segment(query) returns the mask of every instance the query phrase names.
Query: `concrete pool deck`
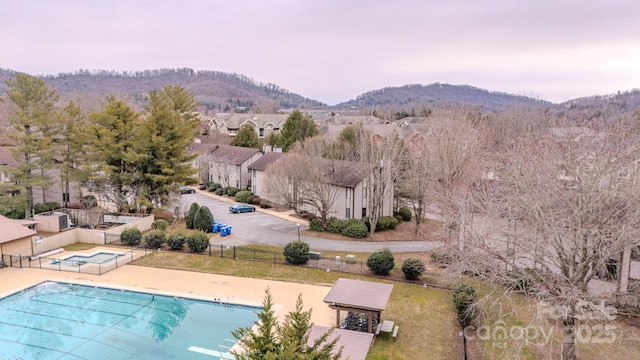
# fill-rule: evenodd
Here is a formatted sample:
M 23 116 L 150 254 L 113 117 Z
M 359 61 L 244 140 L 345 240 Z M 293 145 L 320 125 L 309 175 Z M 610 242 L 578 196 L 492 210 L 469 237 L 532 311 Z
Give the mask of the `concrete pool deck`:
M 0 268 L 0 297 L 4 297 L 47 280 L 154 293 L 175 296 L 210 300 L 219 299 L 220 301 L 246 305 L 261 306 L 266 287 L 270 287 L 278 317 L 282 319 L 286 313 L 294 309 L 298 295 L 302 294 L 305 310 L 313 309 L 311 321 L 316 325 L 331 326 L 336 323 L 336 313 L 322 301 L 332 287 L 301 284 L 194 272 L 162 269 L 132 265 L 125 265 L 101 275 L 31 268 Z M 70 254 L 85 254 L 102 248 L 95 248 L 90 251 L 78 252 L 65 251 L 65 255 Z M 114 248 L 105 248 L 112 252 Z

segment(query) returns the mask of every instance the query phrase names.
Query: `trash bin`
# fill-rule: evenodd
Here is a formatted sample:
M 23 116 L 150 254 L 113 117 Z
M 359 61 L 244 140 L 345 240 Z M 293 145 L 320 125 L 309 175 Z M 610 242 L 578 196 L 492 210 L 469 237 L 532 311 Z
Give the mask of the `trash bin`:
M 340 263 L 340 256 L 336 256 L 335 259 L 336 265 L 338 265 L 339 267 Z
M 227 235 L 230 235 L 231 233 L 232 228 L 231 226 L 227 226 Z
M 212 226 L 212 231 L 213 233 L 217 233 L 219 231 L 219 227 L 220 225 L 214 222 L 214 224 Z

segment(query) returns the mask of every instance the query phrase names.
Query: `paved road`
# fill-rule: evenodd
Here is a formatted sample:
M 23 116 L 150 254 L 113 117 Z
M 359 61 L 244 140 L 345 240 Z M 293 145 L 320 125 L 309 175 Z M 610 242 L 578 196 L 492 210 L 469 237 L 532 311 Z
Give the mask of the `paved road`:
M 354 241 L 343 241 L 299 235 L 298 230 L 298 223 L 301 231 L 307 229 L 308 225 L 302 220 L 291 217 L 284 213 L 278 213 L 257 207 L 257 211 L 252 213 L 232 214 L 228 210 L 231 203 L 224 201 L 219 197 L 204 191 L 199 191 L 195 194 L 186 194 L 181 196 L 181 201 L 186 204 L 186 209 L 195 201 L 200 205 L 209 207 L 215 219 L 231 226 L 232 230 L 230 236 L 224 237 L 217 235 L 212 239 L 212 244 L 235 245 L 254 243 L 282 246 L 299 238 L 310 244 L 311 250 L 366 252 L 372 252 L 388 246 L 393 252 L 420 252 L 430 250 L 442 244 L 438 242 L 428 241 L 404 241 L 382 242 Z

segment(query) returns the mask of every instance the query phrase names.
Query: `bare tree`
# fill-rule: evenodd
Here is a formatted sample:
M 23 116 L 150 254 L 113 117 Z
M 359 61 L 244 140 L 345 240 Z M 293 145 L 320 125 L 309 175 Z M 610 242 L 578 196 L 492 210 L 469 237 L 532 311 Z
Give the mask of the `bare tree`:
M 349 170 L 349 166 L 343 161 L 323 158 L 323 155 L 327 153 L 329 145 L 320 137 L 313 137 L 300 142 L 295 143 L 289 152 L 291 156 L 287 158 L 289 173 L 294 182 L 294 197 L 293 201 L 297 209 L 308 208 L 320 218 L 323 228 L 326 228 L 328 218 L 337 199 L 342 181 Z
M 409 159 L 406 167 L 402 172 L 402 180 L 399 185 L 400 193 L 408 198 L 413 207 L 416 224 L 415 230 L 417 235 L 426 207 L 430 204 L 440 212 L 449 223 L 455 224 L 459 227 L 469 221 L 469 207 L 466 197 L 469 193 L 468 188 L 481 177 L 481 170 L 483 162 L 481 156 L 486 137 L 486 132 L 482 124 L 474 123 L 472 118 L 466 117 L 463 112 L 461 117 L 455 116 L 453 120 L 436 122 L 432 124 L 428 132 L 418 140 L 407 145 L 409 149 L 407 153 Z
M 229 187 L 230 185 L 231 174 L 234 167 L 231 160 L 226 158 L 218 158 L 208 161 L 211 165 L 211 169 L 210 174 L 213 175 L 213 180 L 221 184 L 223 188 Z
M 361 137 L 359 146 L 361 158 L 359 169 L 360 174 L 364 180 L 368 191 L 367 202 L 368 215 L 371 228 L 370 237 L 373 238 L 376 225 L 384 210 L 392 208 L 392 199 L 391 195 L 393 191 L 394 185 L 405 162 L 406 154 L 406 149 L 402 140 L 395 132 L 393 135 L 382 137 L 377 136 L 369 137 Z
M 283 204 L 289 207 L 294 207 L 293 184 L 293 179 L 290 173 L 289 164 L 285 159 L 281 158 L 274 163 L 268 166 L 265 171 L 265 179 L 264 183 L 266 194 L 262 195 L 277 203 Z M 283 154 L 288 157 L 289 154 Z
M 576 329 L 582 319 L 580 312 L 586 302 L 592 304 L 597 297 L 588 287 L 606 267 L 611 260 L 619 258 L 621 253 L 639 243 L 640 204 L 635 161 L 640 155 L 637 145 L 625 129 L 610 128 L 606 133 L 584 128 L 551 128 L 534 136 L 522 136 L 511 143 L 501 160 L 502 170 L 493 185 L 499 189 L 488 196 L 488 192 L 476 192 L 474 207 L 477 216 L 489 221 L 475 222 L 468 239 L 470 245 L 462 257 L 465 268 L 503 284 L 513 280 L 514 273 L 519 275 L 539 300 L 553 304 L 563 325 L 562 359 L 576 359 Z M 612 294 L 604 292 L 600 297 L 608 301 L 614 300 Z

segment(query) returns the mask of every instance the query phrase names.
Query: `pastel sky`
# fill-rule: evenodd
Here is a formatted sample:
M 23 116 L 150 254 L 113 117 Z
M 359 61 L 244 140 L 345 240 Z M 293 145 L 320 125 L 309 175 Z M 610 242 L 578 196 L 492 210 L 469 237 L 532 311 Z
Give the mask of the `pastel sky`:
M 36 75 L 73 72 L 79 69 L 122 71 L 167 68 L 187 68 L 238 73 L 264 83 L 272 83 L 295 93 L 330 104 L 350 100 L 365 92 L 389 86 L 435 83 L 466 84 L 489 90 L 524 95 L 557 102 L 584 96 L 609 94 L 640 87 L 640 11 L 636 1 L 620 0 L 273 0 L 0 0 L 0 67 Z

